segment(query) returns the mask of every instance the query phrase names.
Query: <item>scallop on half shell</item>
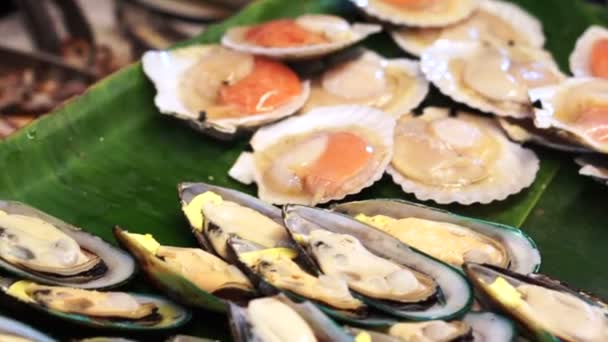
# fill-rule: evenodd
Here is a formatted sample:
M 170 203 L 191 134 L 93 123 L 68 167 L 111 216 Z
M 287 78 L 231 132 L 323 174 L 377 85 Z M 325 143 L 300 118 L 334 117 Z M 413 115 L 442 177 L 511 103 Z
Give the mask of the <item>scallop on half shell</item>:
M 360 104 L 374 107 L 396 116 L 406 113 L 417 107 L 422 102 L 429 90 L 429 85 L 419 69 L 418 62 L 404 58 L 392 59 L 386 59 L 374 52 L 367 50 L 356 58 L 337 65 L 327 70 L 312 82 L 310 98 L 301 110 L 305 112 L 317 107 L 332 105 L 349 104 Z
M 600 26 L 591 26 L 585 31 L 577 41 L 574 50 L 569 58 L 571 72 L 577 77 L 591 77 L 604 78 L 608 79 L 608 29 Z
M 422 27 L 439 27 L 448 25 L 464 19 L 470 15 L 479 6 L 479 0 L 371 0 L 349 0 L 368 15 L 381 21 L 396 25 L 400 25 Z
M 539 104 L 534 110 L 534 121 L 537 128 L 547 129 L 551 128 L 564 131 L 585 146 L 597 152 L 608 153 L 608 80 L 593 78 L 571 78 L 558 85 L 532 89 L 529 93 L 531 100 Z
M 494 120 L 461 112 L 454 117 L 449 115 L 449 109 L 426 108 L 422 116 L 404 115 L 399 119 L 395 130 L 394 155 L 387 171 L 406 193 L 412 193 L 420 200 L 432 200 L 440 204 L 452 203 L 456 202 L 461 204 L 486 203 L 503 199 L 531 185 L 539 168 L 539 160 L 533 152 L 509 141 Z
M 478 9 L 467 19 L 445 27 L 433 28 L 423 28 L 403 27 L 391 31 L 391 35 L 395 42 L 405 51 L 416 56 L 420 56 L 424 50 L 429 47 L 438 39 L 477 41 L 481 39 L 490 40 L 499 40 L 506 44 L 510 41 L 520 44 L 528 45 L 541 48 L 544 44 L 545 38 L 540 21 L 520 7 L 513 3 L 497 0 L 483 0 L 480 4 Z
M 486 41 L 475 42 L 439 40 L 431 47 L 425 50 L 421 57 L 421 68 L 427 79 L 431 81 L 440 91 L 454 100 L 485 112 L 503 116 L 520 118 L 532 116 L 532 104 L 528 96 L 528 90 L 532 88 L 556 84 L 563 80 L 563 76 L 551 55 L 543 50 L 519 44 L 511 44 L 503 45 L 496 42 Z
M 341 199 L 347 195 L 357 193 L 380 179 L 392 156 L 395 119 L 390 115 L 379 110 L 364 106 L 347 105 L 317 108 L 301 116 L 295 117 L 261 129 L 256 132 L 250 142 L 254 152 L 244 152 L 229 171 L 230 176 L 246 184 L 257 183 L 259 198 L 267 202 L 277 204 L 295 203 L 311 205 Z
M 155 104 L 161 113 L 171 115 L 188 122 L 195 128 L 216 137 L 226 139 L 232 137 L 241 129 L 251 129 L 281 119 L 294 113 L 305 103 L 309 93 L 309 83 L 300 79 L 298 75 L 288 67 L 280 62 L 242 52 L 233 51 L 218 45 L 200 45 L 175 50 L 146 52 L 142 59 L 144 71 L 156 88 Z
M 274 20 L 256 25 L 234 27 L 228 30 L 222 38 L 222 45 L 236 50 L 278 59 L 293 60 L 309 59 L 326 55 L 341 50 L 357 43 L 370 35 L 377 33 L 382 30 L 381 25 L 360 23 L 351 24 L 339 16 L 314 14 L 316 15 L 303 15 L 294 19 L 286 18 Z

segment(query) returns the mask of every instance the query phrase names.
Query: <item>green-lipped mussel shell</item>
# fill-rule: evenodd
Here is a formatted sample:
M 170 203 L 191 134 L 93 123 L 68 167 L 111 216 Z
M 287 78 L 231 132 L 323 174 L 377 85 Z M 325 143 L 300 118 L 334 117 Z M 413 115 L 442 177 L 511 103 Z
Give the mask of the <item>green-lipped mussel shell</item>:
M 271 298 L 276 299 L 286 305 L 298 314 L 306 323 L 310 327 L 318 341 L 347 342 L 354 342 L 353 338 L 337 325 L 312 303 L 305 301 L 298 303 L 291 300 L 283 294 L 280 294 Z M 247 308 L 230 303 L 229 317 L 230 327 L 235 341 L 242 342 L 257 341 L 256 337 L 252 330 L 252 325 L 249 319 L 249 314 Z M 281 322 L 280 318 L 277 322 Z
M 356 220 L 350 216 L 322 209 L 298 205 L 286 205 L 284 209 L 284 220 L 287 227 L 292 233 L 306 235 L 312 230 L 321 229 L 336 233 L 350 235 L 359 240 L 365 248 L 377 256 L 382 257 L 431 277 L 437 285 L 437 295 L 432 303 L 422 303 L 427 305 L 416 305 L 410 306 L 376 299 L 361 295 L 359 296 L 366 304 L 391 316 L 417 321 L 432 320 L 448 320 L 460 317 L 470 310 L 473 300 L 473 292 L 470 284 L 461 272 L 450 266 L 413 249 L 391 236 Z
M 105 265 L 106 269 L 103 275 L 86 280 L 87 275 L 66 277 L 58 276 L 46 273 L 35 272 L 11 264 L 1 259 L 0 260 L 0 267 L 5 270 L 18 276 L 42 283 L 89 289 L 104 289 L 118 286 L 128 281 L 135 274 L 135 262 L 128 254 L 95 236 L 45 213 L 39 210 L 18 202 L 4 201 L 0 201 L 0 210 L 8 214 L 15 214 L 37 218 L 47 222 L 53 225 L 76 241 L 84 249 L 100 257 Z
M 254 291 L 249 291 L 239 288 L 224 288 L 214 293 L 210 293 L 201 288 L 183 276 L 172 271 L 166 264 L 139 245 L 131 241 L 126 234 L 126 232 L 119 227 L 114 227 L 114 234 L 117 240 L 123 246 L 138 260 L 140 267 L 147 277 L 155 286 L 174 299 L 186 305 L 202 308 L 217 312 L 226 312 L 227 308 L 226 300 L 234 300 L 239 302 L 255 296 Z
M 528 336 L 539 341 L 552 341 L 556 342 L 569 341 L 566 337 L 557 336 L 543 328 L 539 327 L 538 323 L 531 322 L 524 316 L 509 307 L 506 303 L 504 299 L 497 298 L 490 289 L 490 285 L 500 278 L 514 288 L 523 285 L 533 285 L 542 287 L 547 289 L 565 293 L 573 296 L 592 306 L 596 307 L 603 311 L 605 317 L 608 316 L 608 305 L 606 301 L 584 292 L 572 289 L 560 281 L 551 278 L 545 275 L 535 273 L 526 275 L 514 272 L 494 266 L 471 263 L 465 263 L 464 268 L 465 272 L 473 284 L 480 299 L 484 305 L 498 310 L 516 321 L 524 330 Z M 608 334 L 608 329 L 603 331 Z
M 529 236 L 519 229 L 509 226 L 497 223 L 462 216 L 443 210 L 407 201 L 395 199 L 375 199 L 343 203 L 333 206 L 332 210 L 352 216 L 363 214 L 367 216 L 384 215 L 395 219 L 408 218 L 417 218 L 431 221 L 451 223 L 488 237 L 502 244 L 508 255 L 509 261 L 508 269 L 522 273 L 528 273 L 537 271 L 541 263 L 540 253 L 535 243 Z
M 95 317 L 79 314 L 68 313 L 62 312 L 45 307 L 35 302 L 27 302 L 17 298 L 7 293 L 10 286 L 18 280 L 0 277 L 0 286 L 2 302 L 7 305 L 13 305 L 31 310 L 32 314 L 43 313 L 49 316 L 49 318 L 55 318 L 78 325 L 97 328 L 102 328 L 111 330 L 136 331 L 148 331 L 165 330 L 177 328 L 187 323 L 191 318 L 191 313 L 186 309 L 164 298 L 154 295 L 135 293 L 128 293 L 139 299 L 154 303 L 158 307 L 158 311 L 151 317 L 138 320 L 120 319 L 115 319 L 103 317 Z

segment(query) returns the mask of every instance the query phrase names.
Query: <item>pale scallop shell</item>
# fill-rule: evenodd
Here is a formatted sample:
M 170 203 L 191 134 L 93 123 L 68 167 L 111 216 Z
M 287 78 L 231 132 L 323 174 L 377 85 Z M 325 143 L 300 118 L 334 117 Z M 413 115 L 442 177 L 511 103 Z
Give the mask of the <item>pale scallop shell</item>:
M 293 114 L 303 106 L 309 96 L 310 88 L 309 81 L 302 81 L 302 93 L 284 105 L 274 110 L 265 113 L 246 115 L 239 118 L 231 118 L 201 121 L 199 113 L 188 109 L 179 97 L 179 86 L 182 75 L 200 59 L 213 45 L 204 46 L 200 45 L 173 50 L 161 51 L 147 51 L 142 58 L 143 69 L 148 78 L 153 82 L 157 92 L 153 102 L 162 114 L 170 115 L 189 122 L 194 127 L 202 131 L 211 130 L 228 135 L 233 135 L 241 128 L 253 128 L 266 123 L 272 122 Z
M 529 92 L 530 99 L 535 102 L 540 100 L 541 108 L 534 108 L 534 122 L 537 127 L 543 129 L 548 129 L 553 128 L 568 132 L 582 144 L 593 150 L 604 153 L 608 153 L 608 147 L 600 144 L 591 139 L 582 131 L 566 123 L 556 119 L 554 116 L 556 109 L 556 102 L 560 94 L 585 83 L 590 82 L 604 82 L 608 83 L 608 80 L 603 80 L 595 78 L 585 77 L 580 78 L 570 78 L 558 85 L 544 87 L 531 89 Z
M 531 46 L 542 48 L 545 42 L 545 37 L 543 31 L 541 22 L 536 18 L 520 7 L 513 3 L 497 0 L 481 0 L 478 11 L 484 11 L 500 18 L 506 23 L 510 23 L 512 27 L 528 40 Z M 419 57 L 425 49 L 432 45 L 434 41 L 427 43 L 416 38 L 419 36 L 416 29 L 404 27 L 390 31 L 391 36 L 397 45 L 406 52 Z M 468 23 L 468 18 L 463 21 L 446 27 L 422 29 L 429 32 L 434 31 L 438 35 L 447 30 Z M 476 15 L 476 13 L 472 13 L 472 17 Z
M 588 28 L 578 39 L 574 49 L 569 58 L 570 70 L 575 77 L 588 77 L 592 76 L 589 63 L 592 50 L 595 42 L 600 39 L 608 39 L 608 29 L 596 25 Z
M 223 45 L 232 49 L 236 50 L 269 57 L 277 59 L 290 60 L 310 59 L 323 56 L 344 49 L 361 41 L 371 35 L 382 31 L 381 25 L 362 23 L 355 23 L 350 25 L 347 38 L 342 33 L 333 41 L 326 43 L 294 47 L 266 47 L 253 44 L 246 41 L 243 36 L 251 26 L 240 26 L 229 29 L 223 36 L 221 41 Z
M 295 197 L 275 192 L 267 188 L 262 180 L 262 175 L 255 165 L 254 158 L 255 151 L 262 151 L 273 145 L 283 137 L 300 135 L 325 129 L 339 129 L 340 127 L 357 126 L 375 134 L 387 152 L 385 156 L 382 156 L 380 164 L 367 181 L 352 189 L 333 198 L 329 198 L 320 203 L 324 203 L 333 200 L 339 200 L 350 194 L 355 194 L 370 186 L 381 178 L 392 157 L 395 120 L 391 115 L 371 107 L 354 105 L 319 107 L 303 115 L 290 118 L 272 125 L 263 127 L 255 133 L 250 142 L 254 152 L 243 152 L 229 171 L 231 177 L 246 184 L 256 182 L 258 186 L 258 196 L 261 200 L 275 204 L 300 204 L 313 205 L 318 203 L 313 203 L 300 197 Z
M 439 204 L 457 203 L 468 205 L 475 203 L 486 204 L 495 201 L 503 200 L 509 196 L 518 193 L 532 184 L 539 169 L 539 160 L 534 152 L 510 141 L 493 119 L 460 112 L 458 116 L 467 116 L 473 118 L 491 134 L 495 137 L 502 147 L 501 157 L 495 162 L 493 176 L 478 183 L 461 188 L 445 188 L 423 184 L 403 175 L 390 164 L 387 169 L 387 173 L 391 175 L 394 181 L 407 193 L 413 193 L 417 199 L 425 201 L 432 200 Z M 437 118 L 449 116 L 449 109 L 430 107 L 425 109 L 424 115 L 431 115 Z
M 396 98 L 397 102 L 385 107 L 377 107 L 379 109 L 397 117 L 414 109 L 424 100 L 429 91 L 429 83 L 421 72 L 417 61 L 404 58 L 386 59 L 371 50 L 365 50 L 362 55 L 356 57 L 362 59 L 379 59 L 385 68 L 397 68 L 402 71 L 414 81 L 413 89 L 407 94 L 401 94 Z M 317 107 L 310 106 L 310 102 L 314 100 L 314 91 L 302 109 L 303 111 L 307 111 Z M 349 99 L 341 99 L 339 103 L 334 103 L 331 105 L 349 104 Z M 321 86 L 313 83 L 312 87 Z M 395 89 L 398 91 L 401 89 Z
M 586 153 L 592 152 L 582 145 L 568 134 L 563 134 L 563 131 L 550 129 L 540 129 L 534 126 L 534 119 L 518 119 L 501 117 L 497 119 L 501 127 L 511 140 L 522 144 L 527 143 L 531 143 L 547 147 L 553 149 L 567 152 Z
M 478 7 L 480 0 L 447 0 L 452 2 L 453 6 L 448 13 L 438 13 L 431 11 L 425 11 L 423 10 L 407 12 L 397 10 L 394 6 L 382 2 L 382 0 L 349 0 L 353 3 L 368 15 L 381 21 L 396 25 L 420 27 L 440 27 L 455 23 L 468 17 Z
M 451 61 L 458 58 L 464 59 L 469 58 L 474 55 L 483 43 L 471 41 L 460 41 L 438 40 L 429 48 L 424 51 L 421 57 L 421 69 L 425 76 L 430 81 L 444 94 L 450 97 L 457 102 L 463 103 L 473 108 L 500 116 L 505 116 L 517 118 L 523 118 L 530 117 L 532 113 L 531 105 L 505 102 L 494 103 L 473 90 L 463 88 L 460 81 L 460 75 L 456 75 L 450 70 L 449 66 Z M 551 67 L 557 75 L 562 75 L 561 71 L 549 53 L 540 49 L 522 47 L 534 54 L 540 60 L 545 60 Z M 502 107 L 498 104 L 506 104 Z

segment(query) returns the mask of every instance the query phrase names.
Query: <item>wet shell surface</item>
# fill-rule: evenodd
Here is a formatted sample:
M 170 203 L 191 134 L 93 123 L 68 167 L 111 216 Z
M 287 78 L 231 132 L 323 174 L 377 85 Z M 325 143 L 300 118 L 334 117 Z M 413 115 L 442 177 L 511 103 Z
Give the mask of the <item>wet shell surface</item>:
M 394 59 L 386 59 L 374 52 L 367 50 L 354 59 L 337 65 L 326 71 L 312 83 L 310 96 L 302 111 L 306 112 L 314 108 L 323 106 L 347 104 L 360 104 L 374 107 L 396 116 L 406 113 L 417 107 L 426 96 L 429 90 L 429 84 L 420 71 L 418 62 L 404 58 Z
M 145 294 L 121 292 L 104 292 L 58 286 L 50 286 L 38 284 L 30 281 L 5 278 L 0 278 L 0 292 L 3 296 L 2 301 L 7 304 L 12 304 L 28 309 L 34 314 L 42 313 L 77 325 L 100 328 L 130 331 L 163 330 L 175 328 L 186 324 L 191 318 L 190 312 L 183 308 L 161 297 Z
M 527 93 L 529 89 L 559 83 L 564 77 L 550 54 L 543 50 L 527 46 L 517 45 L 510 46 L 487 42 L 476 42 L 439 40 L 431 47 L 425 50 L 421 57 L 421 68 L 427 79 L 433 83 L 440 91 L 454 100 L 487 113 L 518 118 L 530 117 L 532 113 L 532 106 Z
M 319 57 L 344 49 L 361 41 L 370 35 L 380 32 L 382 30 L 381 25 L 360 23 L 351 24 L 342 18 L 330 15 L 305 15 L 292 19 L 280 19 L 257 25 L 247 26 L 240 26 L 229 29 L 222 38 L 222 45 L 240 51 L 273 58 L 289 60 L 308 59 Z M 293 39 L 285 41 L 286 37 Z
M 294 117 L 256 131 L 250 142 L 254 152 L 243 152 L 229 172 L 230 176 L 246 184 L 254 182 L 258 184 L 258 195 L 261 200 L 276 204 L 296 203 L 313 205 L 343 198 L 347 195 L 357 193 L 380 179 L 392 156 L 395 119 L 385 112 L 365 106 L 346 105 L 317 108 L 301 116 Z
M 394 199 L 374 199 L 336 204 L 332 209 L 336 212 L 344 213 L 387 233 L 397 238 L 401 241 L 455 267 L 462 267 L 463 262 L 476 260 L 480 262 L 506 267 L 511 270 L 519 272 L 528 273 L 537 271 L 541 262 L 540 252 L 532 239 L 522 231 L 514 227 L 462 216 L 442 210 L 415 203 Z
M 532 184 L 539 168 L 539 160 L 533 152 L 509 141 L 494 120 L 462 112 L 458 113 L 456 117 L 449 117 L 449 110 L 431 107 L 426 109 L 422 116 L 405 115 L 399 119 L 395 132 L 394 156 L 387 171 L 406 193 L 412 193 L 420 200 L 432 200 L 440 204 L 455 203 L 465 204 L 480 203 L 488 203 L 498 200 L 503 200 L 510 195 L 517 193 Z
M 449 25 L 464 19 L 470 15 L 479 6 L 479 0 L 456 0 L 434 1 L 414 1 L 392 0 L 349 0 L 368 15 L 381 21 L 396 25 L 412 26 L 417 27 L 439 27 Z
M 545 39 L 540 21 L 520 7 L 515 4 L 498 0 L 483 0 L 476 11 L 467 19 L 446 27 L 436 28 L 413 28 L 405 27 L 393 30 L 390 33 L 395 42 L 405 51 L 416 56 L 420 56 L 424 50 L 429 47 L 438 39 L 461 40 L 468 40 L 477 41 L 481 39 L 489 40 L 494 39 L 501 41 L 506 44 L 511 40 L 518 44 L 525 44 L 540 48 L 544 45 Z
M 556 86 L 549 86 L 530 90 L 529 95 L 531 99 L 539 104 L 534 110 L 534 122 L 537 127 L 543 129 L 555 129 L 564 131 L 585 146 L 597 152 L 608 153 L 608 80 L 593 78 L 571 78 Z
M 138 260 L 142 270 L 153 284 L 171 297 L 184 304 L 218 312 L 225 312 L 227 308 L 226 300 L 242 301 L 254 296 L 254 291 L 249 281 L 238 269 L 215 256 L 198 248 L 188 248 L 169 246 L 164 246 L 157 242 L 152 235 L 131 233 L 116 226 L 113 231 L 117 241 L 132 254 Z
M 555 341 L 570 341 L 591 342 L 608 340 L 608 323 L 606 303 L 601 300 L 572 289 L 557 281 L 541 274 L 531 274 L 525 275 L 490 266 L 471 263 L 465 265 L 465 272 L 474 286 L 479 297 L 485 304 L 495 308 L 506 314 L 518 322 L 523 328 L 530 333 L 525 336 L 531 336 L 538 340 Z
M 156 88 L 155 104 L 161 113 L 170 115 L 186 121 L 196 129 L 221 138 L 228 138 L 233 136 L 240 130 L 254 129 L 258 126 L 275 121 L 295 113 L 307 100 L 309 92 L 309 82 L 300 80 L 295 73 L 281 63 L 226 49 L 218 45 L 201 45 L 165 51 L 147 51 L 142 58 L 143 70 Z M 246 95 L 237 92 L 238 88 L 251 92 Z M 278 84 L 285 88 L 274 89 Z M 257 103 L 252 103 L 258 96 Z
M 534 125 L 534 120 L 530 118 L 520 119 L 501 117 L 497 119 L 501 127 L 511 140 L 520 143 L 531 143 L 553 149 L 567 152 L 586 153 L 592 152 L 581 144 L 569 133 L 561 130 L 549 129 L 540 129 Z
M 574 49 L 569 59 L 570 66 L 570 70 L 575 77 L 591 77 L 608 78 L 608 29 L 600 26 L 591 26 L 581 35 L 577 41 Z
M 100 238 L 36 209 L 21 203 L 0 200 L 0 227 L 3 233 L 0 237 L 0 268 L 16 275 L 46 284 L 54 284 L 82 288 L 106 288 L 115 287 L 127 281 L 135 273 L 135 263 L 129 255 Z

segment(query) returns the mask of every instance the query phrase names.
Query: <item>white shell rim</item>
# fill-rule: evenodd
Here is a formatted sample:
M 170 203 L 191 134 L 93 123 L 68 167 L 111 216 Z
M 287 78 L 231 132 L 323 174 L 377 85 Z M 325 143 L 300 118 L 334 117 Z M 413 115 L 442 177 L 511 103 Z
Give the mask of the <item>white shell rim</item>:
M 451 74 L 449 70 L 449 63 L 453 58 L 470 56 L 481 46 L 481 42 L 469 41 L 452 41 L 440 39 L 429 48 L 424 51 L 421 57 L 421 69 L 427 79 L 435 85 L 441 93 L 452 98 L 454 101 L 465 104 L 471 107 L 482 111 L 500 116 L 505 116 L 517 118 L 524 118 L 532 116 L 531 104 L 529 112 L 522 112 L 515 110 L 509 110 L 497 106 L 488 101 L 483 96 L 471 96 L 464 92 L 460 91 L 460 85 Z M 552 67 L 557 75 L 562 75 L 554 61 L 551 58 Z M 543 50 L 538 50 L 539 53 L 547 53 Z
M 539 20 L 517 5 L 513 3 L 496 0 L 481 0 L 479 8 L 499 17 L 509 24 L 523 36 L 526 36 L 532 46 L 539 47 L 543 47 L 546 39 L 543 32 L 542 25 Z M 388 31 L 395 43 L 403 50 L 408 53 L 419 57 L 432 43 L 428 45 L 417 43 L 414 39 L 410 39 L 407 34 L 410 28 L 402 28 Z M 436 29 L 441 31 L 441 28 Z
M 303 115 L 290 118 L 262 128 L 255 133 L 250 142 L 254 151 L 262 151 L 271 146 L 284 136 L 301 134 L 319 129 L 344 127 L 354 125 L 375 132 L 387 151 L 377 168 L 366 182 L 342 194 L 315 204 L 325 203 L 330 201 L 342 199 L 348 195 L 357 193 L 370 186 L 382 177 L 385 169 L 392 158 L 395 120 L 391 115 L 377 109 L 365 106 L 351 105 L 318 107 Z M 309 201 L 291 196 L 277 193 L 267 189 L 262 180 L 262 176 L 252 161 L 252 156 L 247 156 L 247 151 L 245 156 L 241 155 L 238 160 L 242 163 L 235 163 L 228 174 L 245 180 L 252 176 L 258 187 L 258 197 L 265 202 L 277 204 L 299 204 L 310 205 Z
M 544 129 L 555 128 L 572 133 L 583 145 L 599 152 L 608 153 L 608 146 L 602 146 L 586 136 L 585 134 L 567 124 L 553 118 L 553 116 L 556 110 L 554 102 L 557 95 L 565 89 L 589 82 L 600 80 L 600 79 L 588 77 L 582 77 L 578 78 L 569 78 L 560 84 L 551 86 L 536 88 L 529 90 L 529 96 L 532 101 L 540 101 L 543 108 L 534 108 L 534 124 L 539 128 Z
M 540 166 L 540 161 L 534 152 L 510 141 L 492 119 L 484 118 L 489 124 L 491 134 L 499 141 L 503 149 L 501 157 L 494 165 L 497 169 L 501 163 L 512 166 L 514 162 L 519 162 L 518 168 L 519 174 L 508 177 L 502 177 L 503 181 L 499 183 L 492 183 L 489 188 L 474 183 L 469 189 L 465 188 L 455 191 L 445 190 L 439 187 L 423 184 L 402 174 L 390 164 L 387 168 L 387 172 L 396 184 L 400 185 L 404 192 L 413 194 L 418 199 L 424 201 L 431 200 L 439 204 L 457 203 L 467 205 L 478 203 L 485 204 L 506 199 L 509 196 L 515 194 L 532 185 Z
M 241 35 L 243 31 L 249 28 L 250 26 L 235 27 L 228 30 L 223 36 L 221 41 L 222 45 L 235 50 L 279 59 L 303 59 L 317 57 L 329 54 L 343 49 L 359 42 L 371 35 L 382 31 L 382 27 L 375 24 L 356 23 L 351 25 L 351 32 L 352 36 L 348 40 L 331 42 L 322 44 L 311 45 L 299 47 L 288 47 L 282 48 L 264 47 L 240 41 L 237 37 Z
M 458 0 L 455 2 L 464 2 L 465 4 L 458 12 L 458 13 L 447 16 L 438 16 L 438 18 L 431 19 L 427 17 L 421 18 L 417 18 L 415 14 L 406 18 L 402 16 L 392 13 L 388 13 L 380 9 L 370 5 L 367 0 L 348 0 L 353 3 L 365 13 L 384 22 L 387 22 L 391 24 L 403 26 L 426 27 L 441 27 L 461 21 L 473 13 L 473 12 L 479 5 L 480 0 Z
M 179 119 L 191 122 L 195 126 L 202 129 L 211 128 L 224 133 L 233 134 L 241 127 L 252 127 L 277 120 L 293 114 L 302 107 L 308 98 L 310 91 L 310 82 L 306 80 L 301 81 L 302 91 L 300 95 L 292 99 L 287 103 L 269 112 L 254 114 L 236 118 L 200 121 L 199 114 L 188 109 L 178 96 L 180 77 L 194 64 L 203 53 L 216 45 L 197 45 L 174 50 L 155 50 L 146 52 L 142 57 L 142 64 L 145 74 L 152 82 L 156 90 L 154 101 L 160 113 L 175 117 Z
M 569 58 L 569 64 L 571 73 L 576 77 L 587 77 L 592 76 L 590 71 L 589 60 L 595 41 L 599 39 L 608 39 L 608 29 L 597 25 L 588 27 L 581 36 L 577 40 L 574 49 Z

